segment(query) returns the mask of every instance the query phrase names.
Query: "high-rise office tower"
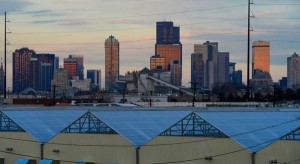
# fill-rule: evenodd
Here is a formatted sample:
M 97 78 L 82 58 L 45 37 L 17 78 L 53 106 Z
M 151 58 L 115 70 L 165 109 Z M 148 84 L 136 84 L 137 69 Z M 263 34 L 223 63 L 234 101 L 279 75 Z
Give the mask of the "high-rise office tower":
M 77 72 L 78 74 L 77 68 L 78 70 L 78 63 L 76 59 L 72 58 L 68 57 L 70 58 L 65 58 L 64 61 L 64 70 L 66 70 L 68 75 L 68 80 L 73 80 L 71 79 L 75 76 L 78 76 Z
M 0 74 L 0 93 L 3 94 L 4 92 L 4 71 L 2 62 L 1 61 Z
M 29 87 L 30 87 L 36 91 L 40 90 L 39 89 L 40 83 L 40 77 L 39 79 L 40 71 L 40 63 L 38 59 L 38 58 L 35 57 L 30 59 L 29 68 Z
M 254 75 L 255 71 L 256 70 L 260 70 L 267 73 L 270 73 L 270 43 L 265 41 L 256 41 L 252 43 L 252 76 Z
M 83 56 L 79 55 L 69 55 L 69 58 L 76 59 L 77 63 L 77 72 L 76 74 L 79 78 L 79 80 L 83 80 L 84 78 L 84 60 Z
M 211 42 L 207 41 L 202 44 L 195 44 L 194 47 L 194 53 L 200 53 L 203 55 L 204 67 L 204 76 L 203 87 L 205 87 L 211 89 L 214 87 L 218 79 L 218 43 L 216 42 Z
M 30 59 L 35 56 L 35 51 L 31 50 L 30 50 L 27 48 L 20 48 L 22 49 L 18 49 L 13 52 L 13 66 L 12 64 L 13 70 L 13 92 L 16 93 L 22 92 L 25 89 L 29 87 L 30 68 Z
M 180 41 L 180 27 L 174 27 L 173 22 L 169 21 L 171 22 L 162 21 L 164 22 L 157 22 L 156 25 L 156 44 L 181 44 Z
M 37 74 L 39 77 L 39 81 L 38 79 L 39 84 L 38 85 L 38 89 L 36 90 L 43 91 L 51 91 L 51 81 L 53 78 L 54 71 L 55 59 L 56 59 L 55 54 L 50 54 L 46 53 L 48 54 L 36 54 L 36 56 L 34 56 L 38 59 L 39 65 L 39 74 Z
M 59 57 L 55 57 L 54 66 L 54 70 L 58 70 L 59 68 Z
M 193 83 L 197 83 L 196 86 L 198 88 L 199 88 L 203 86 L 204 78 L 204 64 L 203 55 L 201 53 L 197 52 L 198 53 L 192 53 L 191 56 L 191 87 L 195 87 L 193 85 Z
M 225 84 L 229 82 L 229 52 L 218 52 L 218 84 Z
M 234 71 L 235 71 L 235 67 L 236 63 L 230 62 L 229 63 L 229 81 L 232 85 L 233 81 L 233 80 L 232 76 Z
M 40 77 L 39 75 L 40 81 L 39 79 L 40 83 L 39 90 L 43 91 L 47 91 L 50 92 L 51 90 L 51 81 L 53 78 L 54 71 L 53 70 L 53 65 L 50 63 L 40 63 Z
M 182 45 L 180 41 L 180 27 L 175 27 L 173 26 L 173 22 L 169 22 L 163 21 L 165 22 L 157 22 L 156 25 L 156 39 L 155 50 L 155 54 L 160 55 L 160 57 L 165 59 L 165 63 L 166 71 L 172 71 L 171 69 L 171 65 L 173 61 L 177 61 L 179 65 L 182 65 L 182 49 Z M 178 73 L 178 75 L 176 75 L 176 81 L 177 82 L 173 81 L 170 82 L 174 85 L 181 86 L 182 72 L 182 70 L 178 70 L 175 72 L 173 72 L 173 74 Z
M 91 79 L 91 83 L 92 87 L 99 89 L 101 89 L 101 70 L 87 70 L 87 78 Z
M 287 58 L 287 88 L 293 88 L 298 89 L 298 86 L 300 86 L 300 58 L 298 54 L 294 53 L 292 56 Z
M 117 80 L 118 80 L 119 74 L 119 51 L 120 53 L 119 45 L 119 41 L 113 36 L 109 36 L 109 38 L 105 40 L 105 89 L 108 90 L 113 90 L 113 87 Z

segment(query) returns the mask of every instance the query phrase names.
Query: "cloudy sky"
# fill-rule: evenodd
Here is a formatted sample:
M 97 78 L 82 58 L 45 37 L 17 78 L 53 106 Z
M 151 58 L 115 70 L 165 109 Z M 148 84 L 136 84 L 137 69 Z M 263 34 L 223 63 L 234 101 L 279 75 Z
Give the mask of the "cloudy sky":
M 38 53 L 54 53 L 60 57 L 60 65 L 62 65 L 62 59 L 71 54 L 84 55 L 85 70 L 90 69 L 101 69 L 104 80 L 104 40 L 111 35 L 115 36 L 120 42 L 120 69 L 122 74 L 128 71 L 139 70 L 145 67 L 149 67 L 149 58 L 154 55 L 155 33 L 155 21 L 173 21 L 175 25 L 181 27 L 181 41 L 183 45 L 183 85 L 187 85 L 190 80 L 190 55 L 193 51 L 193 44 L 203 43 L 207 40 L 219 42 L 219 51 L 230 52 L 230 62 L 237 62 L 237 69 L 243 69 L 244 82 L 246 79 L 247 31 L 247 0 L 147 0 L 21 0 L 0 0 L 0 9 L 1 15 L 0 32 L 0 55 L 3 56 L 4 24 L 4 11 L 7 11 L 9 22 L 7 31 L 12 32 L 7 35 L 9 44 L 8 49 L 8 86 L 12 86 L 11 82 L 12 72 L 12 52 L 16 49 L 27 47 L 34 50 Z M 262 40 L 271 41 L 271 74 L 274 81 L 286 75 L 286 59 L 294 52 L 300 52 L 300 15 L 299 10 L 300 0 L 254 0 L 255 5 L 251 6 L 255 18 L 250 21 L 254 31 L 251 35 L 251 41 Z

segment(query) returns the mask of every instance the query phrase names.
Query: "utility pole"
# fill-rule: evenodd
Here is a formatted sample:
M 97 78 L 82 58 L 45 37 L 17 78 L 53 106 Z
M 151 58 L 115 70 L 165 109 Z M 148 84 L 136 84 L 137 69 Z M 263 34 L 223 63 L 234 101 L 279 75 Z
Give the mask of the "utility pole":
M 250 16 L 251 11 L 250 7 L 252 3 L 251 4 L 251 0 L 248 0 L 248 31 L 247 29 L 248 35 L 247 50 L 247 99 L 249 102 L 250 98 L 250 30 L 251 32 L 250 26 L 251 28 L 250 22 L 251 14 Z
M 53 104 L 51 105 L 55 106 L 56 102 L 55 103 L 56 100 L 56 96 L 55 98 L 56 94 L 56 88 L 59 86 L 56 85 L 51 86 L 53 87 L 53 98 L 52 102 Z
M 192 106 L 195 107 L 196 95 L 196 88 L 197 84 L 201 84 L 198 82 L 191 82 L 190 82 L 192 86 L 193 84 L 193 95 Z
M 6 63 L 6 46 L 7 42 L 6 35 L 7 31 L 6 30 L 6 22 L 7 24 L 6 15 L 6 10 L 5 12 L 5 18 L 4 22 L 5 20 L 4 24 L 5 28 L 4 26 L 4 99 L 6 99 L 6 93 L 7 95 L 6 90 L 6 83 L 7 79 L 6 70 L 7 72 Z
M 250 87 L 249 89 L 250 85 L 249 87 L 250 83 L 249 85 L 250 80 L 249 82 L 250 76 L 250 0 L 248 0 L 248 31 L 247 29 L 248 35 L 247 50 L 247 99 L 249 102 L 250 91 L 249 93 Z

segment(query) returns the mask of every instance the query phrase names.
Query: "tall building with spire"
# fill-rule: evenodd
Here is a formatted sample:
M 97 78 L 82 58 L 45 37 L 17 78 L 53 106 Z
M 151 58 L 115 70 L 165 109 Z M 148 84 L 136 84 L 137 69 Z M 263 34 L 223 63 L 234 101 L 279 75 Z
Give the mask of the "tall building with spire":
M 108 39 L 105 40 L 105 46 L 104 44 L 105 50 L 105 90 L 113 90 L 115 84 L 118 80 L 119 74 L 119 52 L 120 54 L 119 42 L 115 37 L 111 35 Z
M 182 45 L 180 41 L 180 27 L 175 27 L 172 22 L 168 22 L 164 21 L 162 22 L 157 22 L 156 25 L 156 39 L 155 50 L 155 54 L 159 55 L 159 57 L 165 61 L 164 67 L 166 68 L 166 71 L 170 71 L 174 76 L 174 80 L 171 80 L 171 84 L 178 86 L 182 86 Z M 171 68 L 172 64 L 174 67 L 174 62 L 178 63 L 176 67 Z M 156 65 L 151 62 L 157 60 L 150 60 L 150 65 Z M 171 71 L 176 71 L 177 72 L 173 72 Z

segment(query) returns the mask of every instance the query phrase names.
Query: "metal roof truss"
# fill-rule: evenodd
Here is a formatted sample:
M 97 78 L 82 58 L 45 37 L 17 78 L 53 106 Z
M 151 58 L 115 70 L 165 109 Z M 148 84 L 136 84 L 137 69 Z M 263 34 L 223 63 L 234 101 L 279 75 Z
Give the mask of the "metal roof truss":
M 61 132 L 66 133 L 92 133 L 109 134 L 116 134 L 116 133 L 113 129 L 108 126 L 102 121 L 91 113 L 89 112 L 88 112 L 85 114 L 74 122 L 74 123 L 70 125 Z
M 26 131 L 24 130 L 11 119 L 8 117 L 2 112 L 0 112 L 0 122 L 1 124 L 0 129 L 1 127 L 0 131 L 12 131 L 22 132 Z
M 294 130 L 280 139 L 284 140 L 300 140 L 300 127 Z
M 201 136 L 214 137 L 227 138 L 227 136 L 219 130 L 200 117 L 194 113 L 192 113 L 186 117 L 165 131 L 160 135 L 163 136 Z

